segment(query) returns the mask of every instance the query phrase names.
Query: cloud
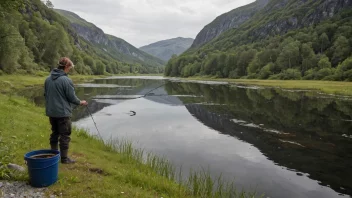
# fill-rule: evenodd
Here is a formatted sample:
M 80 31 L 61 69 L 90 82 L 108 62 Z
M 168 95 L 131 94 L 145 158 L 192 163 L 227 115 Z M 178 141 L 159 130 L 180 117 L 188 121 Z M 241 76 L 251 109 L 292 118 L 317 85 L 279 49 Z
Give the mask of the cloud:
M 162 0 L 70 0 L 52 0 L 55 8 L 68 10 L 76 13 L 86 20 L 93 23 L 107 33 L 121 38 L 137 47 L 149 44 L 157 41 L 177 37 L 188 37 L 195 38 L 196 36 L 203 27 L 212 21 L 219 15 L 240 6 L 253 2 L 254 0 Z

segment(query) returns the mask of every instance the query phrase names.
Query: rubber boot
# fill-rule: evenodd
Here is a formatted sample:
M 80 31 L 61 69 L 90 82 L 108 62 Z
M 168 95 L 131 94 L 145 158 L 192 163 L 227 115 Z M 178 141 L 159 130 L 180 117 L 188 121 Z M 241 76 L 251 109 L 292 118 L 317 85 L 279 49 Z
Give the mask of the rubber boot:
M 64 164 L 74 164 L 75 162 L 75 160 L 70 159 L 68 156 L 68 150 L 65 150 L 61 151 L 61 163 Z
M 58 144 L 51 144 L 51 150 L 58 150 Z

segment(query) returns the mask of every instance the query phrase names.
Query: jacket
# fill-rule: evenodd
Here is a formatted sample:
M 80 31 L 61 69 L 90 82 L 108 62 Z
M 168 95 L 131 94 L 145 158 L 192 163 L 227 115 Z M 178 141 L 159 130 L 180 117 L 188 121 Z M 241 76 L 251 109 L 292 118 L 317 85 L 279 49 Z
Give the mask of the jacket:
M 74 105 L 80 105 L 80 101 L 76 95 L 74 87 L 72 80 L 68 78 L 67 74 L 61 69 L 53 69 L 49 77 L 45 80 L 44 89 L 45 102 L 46 114 L 49 117 L 72 117 L 72 110 Z

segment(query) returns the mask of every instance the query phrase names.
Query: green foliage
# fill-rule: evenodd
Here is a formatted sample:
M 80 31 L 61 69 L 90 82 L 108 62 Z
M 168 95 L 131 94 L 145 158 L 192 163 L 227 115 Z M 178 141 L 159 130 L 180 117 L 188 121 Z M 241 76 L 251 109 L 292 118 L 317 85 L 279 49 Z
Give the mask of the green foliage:
M 352 57 L 349 57 L 342 63 L 337 67 L 337 71 L 336 72 L 335 77 L 337 80 L 341 80 L 352 81 Z
M 102 61 L 98 61 L 96 64 L 96 70 L 94 74 L 99 75 L 103 75 L 105 71 L 105 66 L 103 62 Z
M 11 9 L 17 9 L 23 6 L 24 0 L 1 0 L 0 3 L 0 9 L 3 8 L 6 10 Z M 1 14 L 1 9 L 0 12 Z
M 301 78 L 301 74 L 299 70 L 295 69 L 289 69 L 285 70 L 281 73 L 279 74 L 273 75 L 268 79 L 283 80 L 300 80 Z
M 331 64 L 328 57 L 327 56 L 323 56 L 318 63 L 318 67 L 321 69 L 326 68 L 331 68 Z
M 348 61 L 351 57 L 352 47 L 352 24 L 350 20 L 352 12 L 339 12 L 333 18 L 321 22 L 316 25 L 289 31 L 280 35 L 270 34 L 264 38 L 260 36 L 253 38 L 253 34 L 259 31 L 260 24 L 254 24 L 255 20 L 244 24 L 238 28 L 225 32 L 217 38 L 204 45 L 198 49 L 191 49 L 177 57 L 173 57 L 168 63 L 165 69 L 165 76 L 180 76 L 185 77 L 201 75 L 229 78 L 289 79 L 344 80 L 349 80 L 349 70 L 343 69 L 348 65 Z M 195 72 L 191 72 L 196 65 L 201 65 L 200 69 Z M 268 15 L 257 14 L 266 17 Z M 255 17 L 258 20 L 262 20 Z
M 333 55 L 332 59 L 333 63 L 340 63 L 344 60 L 350 55 L 351 51 L 349 42 L 346 37 L 342 36 L 339 36 L 334 43 L 333 47 L 332 48 L 334 52 Z
M 284 69 L 287 68 L 291 68 L 297 66 L 299 62 L 299 54 L 300 54 L 299 50 L 300 42 L 296 41 L 292 41 L 294 40 L 290 37 L 288 39 L 283 42 L 283 48 L 278 58 L 277 63 L 279 66 L 280 67 Z
M 23 72 L 32 73 L 36 71 L 49 71 L 57 66 L 58 58 L 66 56 L 72 59 L 75 65 L 74 73 L 85 74 L 103 74 L 107 72 L 113 74 L 128 73 L 130 67 L 134 68 L 134 73 L 159 73 L 164 71 L 161 65 L 151 67 L 149 63 L 143 64 L 127 60 L 129 62 L 120 62 L 126 60 L 124 57 L 114 56 L 105 52 L 96 46 L 80 38 L 71 27 L 70 22 L 54 11 L 51 1 L 45 1 L 46 6 L 39 0 L 2 0 L 0 3 L 0 69 L 1 73 L 14 73 Z

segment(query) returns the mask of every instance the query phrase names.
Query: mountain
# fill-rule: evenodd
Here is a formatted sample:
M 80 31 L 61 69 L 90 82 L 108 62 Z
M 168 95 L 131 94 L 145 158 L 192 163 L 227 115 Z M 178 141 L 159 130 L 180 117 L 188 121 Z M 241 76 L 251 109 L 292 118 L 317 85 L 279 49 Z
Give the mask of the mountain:
M 64 10 L 55 9 L 55 11 L 70 21 L 73 28 L 81 37 L 108 53 L 112 56 L 120 60 L 130 63 L 138 63 L 142 65 L 155 66 L 164 66 L 165 62 L 142 51 L 133 46 L 124 40 L 120 38 L 110 35 L 105 34 L 102 30 L 91 23 L 86 21 L 76 14 L 68 11 Z
M 204 27 L 196 37 L 196 38 L 192 45 L 192 48 L 199 47 L 215 38 L 224 32 L 232 28 L 238 27 L 245 22 L 251 18 L 257 12 L 262 9 L 268 4 L 269 0 L 258 0 L 253 3 L 247 5 L 233 10 L 227 13 L 223 14 L 219 16 L 212 22 Z
M 4 73 L 8 74 L 15 73 L 28 74 L 28 73 L 44 75 L 53 68 L 57 67 L 57 63 L 60 57 L 67 56 L 71 58 L 76 65 L 72 73 L 89 74 L 99 74 L 109 73 L 113 74 L 128 73 L 159 73 L 164 71 L 163 61 L 139 50 L 121 39 L 107 35 L 93 24 L 85 21 L 76 15 L 68 12 L 60 11 L 65 17 L 55 12 L 52 6 L 48 7 L 39 0 L 5 0 L 0 2 L 0 75 Z
M 179 55 L 181 54 L 189 48 L 192 44 L 194 40 L 194 39 L 190 38 L 186 38 L 178 37 L 179 38 L 175 38 L 156 42 L 139 48 L 139 49 L 160 59 L 166 61 L 168 61 L 174 54 Z
M 217 77 L 236 78 L 283 79 L 347 80 L 352 82 L 352 54 L 352 0 L 318 0 L 314 1 L 300 0 L 258 0 L 253 3 L 236 9 L 222 15 L 206 26 L 197 36 L 191 48 L 179 56 L 171 59 L 165 69 L 165 76 L 181 76 L 185 77 L 197 75 L 209 75 Z

